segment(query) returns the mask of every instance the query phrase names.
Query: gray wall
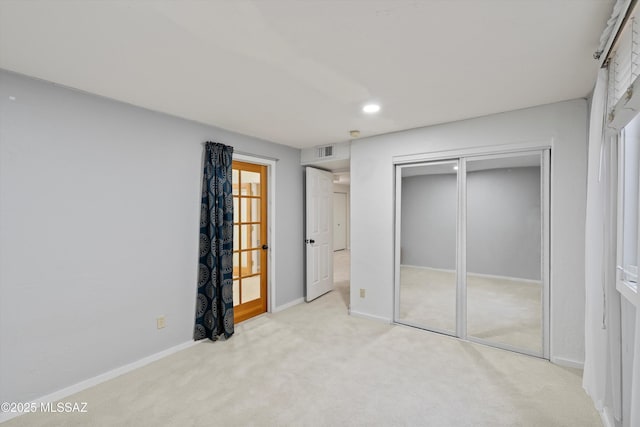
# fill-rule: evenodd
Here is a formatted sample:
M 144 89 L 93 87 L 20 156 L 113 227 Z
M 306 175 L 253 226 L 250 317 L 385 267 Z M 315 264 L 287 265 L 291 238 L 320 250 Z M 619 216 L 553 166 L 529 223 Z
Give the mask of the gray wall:
M 541 252 L 540 167 L 524 167 L 523 168 L 497 169 L 469 172 L 467 176 L 467 272 L 536 280 L 540 280 L 541 274 L 540 256 Z
M 204 141 L 212 140 L 233 146 L 238 151 L 277 159 L 275 231 L 277 236 L 276 261 L 276 307 L 303 297 L 303 242 L 302 175 L 299 150 L 109 100 L 0 70 L 0 401 L 25 402 L 191 340 L 195 307 L 202 151 Z M 166 315 L 167 328 L 156 330 L 155 317 Z
M 536 280 L 541 277 L 540 265 L 540 169 L 536 167 L 497 169 L 467 172 L 467 272 Z M 455 174 L 436 174 L 407 177 L 403 178 L 402 189 L 401 263 L 405 264 L 451 270 L 455 270 L 456 260 L 457 189 L 457 178 Z
M 584 99 L 575 100 L 486 116 L 478 118 L 354 140 L 351 146 L 351 314 L 389 321 L 393 316 L 394 272 L 394 216 L 395 202 L 394 159 L 401 156 L 501 146 L 505 151 L 526 142 L 552 145 L 551 184 L 551 273 L 550 316 L 551 320 L 551 360 L 574 366 L 584 361 L 584 234 L 586 201 L 587 105 Z M 366 298 L 358 297 L 361 288 L 366 290 Z
M 401 225 L 401 264 L 450 270 L 454 270 L 456 266 L 457 192 L 457 174 L 433 174 L 406 177 L 402 178 Z

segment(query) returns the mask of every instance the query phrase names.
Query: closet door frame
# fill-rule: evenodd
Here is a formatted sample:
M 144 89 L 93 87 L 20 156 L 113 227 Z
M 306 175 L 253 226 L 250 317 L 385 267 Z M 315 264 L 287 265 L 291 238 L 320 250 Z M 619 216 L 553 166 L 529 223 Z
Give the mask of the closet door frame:
M 476 148 L 399 156 L 393 158 L 395 170 L 395 200 L 394 295 L 394 308 L 393 319 L 395 323 L 424 328 L 424 325 L 417 325 L 400 319 L 400 272 L 401 224 L 402 172 L 403 168 L 419 166 L 440 161 L 458 161 L 457 188 L 458 208 L 456 241 L 458 246 L 456 252 L 456 336 L 462 339 L 533 356 L 550 359 L 551 318 L 550 314 L 551 280 L 550 233 L 551 201 L 551 151 L 554 140 L 550 141 L 513 144 L 506 146 L 480 147 Z M 520 156 L 527 154 L 539 154 L 541 158 L 540 166 L 541 186 L 541 238 L 542 324 L 542 352 L 534 352 L 504 344 L 489 341 L 467 336 L 466 255 L 466 179 L 467 161 Z M 430 329 L 435 332 L 452 335 L 445 331 Z

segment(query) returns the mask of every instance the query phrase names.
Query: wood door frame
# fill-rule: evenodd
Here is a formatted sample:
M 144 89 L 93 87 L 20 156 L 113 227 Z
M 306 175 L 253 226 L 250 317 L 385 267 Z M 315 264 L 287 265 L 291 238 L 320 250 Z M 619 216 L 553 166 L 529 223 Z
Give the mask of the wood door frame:
M 267 167 L 267 244 L 269 248 L 267 256 L 267 312 L 272 312 L 277 311 L 276 300 L 276 283 L 275 279 L 276 269 L 277 243 L 275 228 L 275 224 L 276 206 L 275 202 L 276 186 L 276 160 L 248 154 L 233 152 L 233 160 L 265 166 Z

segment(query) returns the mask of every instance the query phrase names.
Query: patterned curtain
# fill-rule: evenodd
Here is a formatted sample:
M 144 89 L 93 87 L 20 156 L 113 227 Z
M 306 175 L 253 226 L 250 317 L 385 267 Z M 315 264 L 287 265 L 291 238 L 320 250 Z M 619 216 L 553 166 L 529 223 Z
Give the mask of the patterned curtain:
M 232 159 L 233 147 L 208 141 L 205 145 L 205 155 L 202 190 L 200 226 L 199 257 L 198 290 L 196 305 L 194 340 L 208 338 L 215 341 L 222 333 L 228 339 L 234 331 L 233 288 L 233 209 L 232 182 Z

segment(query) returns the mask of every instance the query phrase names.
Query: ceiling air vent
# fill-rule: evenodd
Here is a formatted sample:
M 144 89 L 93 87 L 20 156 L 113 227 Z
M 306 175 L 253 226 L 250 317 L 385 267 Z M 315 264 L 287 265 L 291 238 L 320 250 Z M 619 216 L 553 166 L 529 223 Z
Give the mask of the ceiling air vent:
M 317 159 L 323 159 L 330 158 L 334 157 L 335 150 L 335 146 L 333 145 L 326 145 L 328 146 L 323 146 L 317 147 L 316 155 Z

